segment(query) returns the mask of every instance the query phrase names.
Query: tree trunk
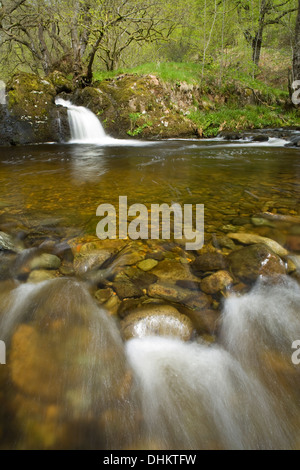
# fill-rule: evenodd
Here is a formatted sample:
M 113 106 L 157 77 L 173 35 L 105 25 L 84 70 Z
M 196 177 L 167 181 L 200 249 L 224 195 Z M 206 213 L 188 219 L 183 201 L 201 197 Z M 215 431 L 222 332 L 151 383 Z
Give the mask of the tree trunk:
M 253 40 L 252 41 L 252 59 L 255 65 L 258 67 L 260 59 L 261 50 L 262 46 L 262 34 L 263 32 L 261 28 L 256 34 Z
M 296 23 L 295 38 L 294 50 L 293 57 L 293 80 L 300 80 L 300 0 L 299 0 L 298 11 Z

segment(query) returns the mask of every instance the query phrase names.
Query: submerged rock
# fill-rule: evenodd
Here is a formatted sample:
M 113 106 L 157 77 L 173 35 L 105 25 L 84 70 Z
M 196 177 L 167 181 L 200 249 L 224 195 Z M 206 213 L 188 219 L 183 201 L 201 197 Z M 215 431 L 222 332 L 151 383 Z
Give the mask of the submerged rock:
M 176 337 L 187 342 L 191 338 L 193 331 L 193 326 L 191 321 L 187 316 L 180 314 L 176 308 L 168 305 L 151 305 L 130 314 L 121 322 L 123 336 L 126 341 L 132 338 L 142 338 L 146 336 L 167 336 Z
M 207 294 L 215 294 L 229 287 L 233 282 L 233 280 L 231 276 L 228 272 L 228 271 L 221 270 L 209 276 L 204 278 L 201 282 L 201 290 Z
M 282 275 L 286 273 L 285 266 L 281 258 L 266 246 L 262 244 L 255 244 L 242 248 L 231 253 L 228 257 L 228 262 L 231 272 L 238 278 L 245 282 L 255 282 L 259 276 L 271 276 Z
M 263 244 L 270 248 L 274 253 L 281 257 L 287 256 L 288 255 L 288 251 L 278 243 L 275 241 L 271 239 L 254 234 L 244 233 L 230 233 L 229 232 L 228 237 L 240 243 L 245 245 L 258 244 Z
M 57 276 L 52 272 L 54 271 L 51 271 L 43 269 L 37 269 L 33 271 L 32 271 L 28 277 L 28 282 L 36 283 L 45 281 L 46 280 L 54 279 Z
M 51 254 L 45 253 L 33 258 L 28 264 L 28 268 L 31 270 L 36 270 L 36 269 L 40 270 L 47 269 L 57 269 L 59 268 L 61 264 L 61 259 L 56 256 Z
M 187 263 L 183 263 L 176 261 L 166 259 L 160 263 L 150 272 L 158 277 L 159 281 L 160 280 L 168 282 L 174 282 L 179 280 L 183 280 L 198 283 L 199 279 L 191 273 L 189 265 Z
M 150 258 L 148 258 L 144 260 L 139 262 L 137 265 L 142 271 L 148 271 L 152 270 L 156 265 L 157 267 L 158 261 Z
M 200 291 L 192 291 L 188 289 L 182 288 L 177 285 L 165 282 L 160 281 L 155 284 L 151 285 L 148 290 L 148 295 L 152 297 L 165 300 L 169 302 L 173 302 L 186 305 L 191 308 L 200 309 L 206 308 L 211 305 L 212 299 L 204 293 Z
M 226 258 L 221 254 L 217 252 L 205 253 L 199 255 L 192 264 L 192 270 L 196 273 L 200 273 L 212 271 L 216 271 L 221 270 L 226 268 Z

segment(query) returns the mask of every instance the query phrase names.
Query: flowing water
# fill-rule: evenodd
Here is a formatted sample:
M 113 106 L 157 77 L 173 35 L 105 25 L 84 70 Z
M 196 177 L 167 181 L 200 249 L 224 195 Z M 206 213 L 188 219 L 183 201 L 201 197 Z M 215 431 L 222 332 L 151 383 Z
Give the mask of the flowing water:
M 284 148 L 281 140 L 275 138 L 266 143 L 183 140 L 156 142 L 117 141 L 92 128 L 82 131 L 81 118 L 89 119 L 88 111 L 63 102 L 71 113 L 72 143 L 61 145 L 52 144 L 0 149 L 0 230 L 11 234 L 27 248 L 14 259 L 10 275 L 0 282 L 0 337 L 7 345 L 7 364 L 0 366 L 0 448 L 197 449 L 235 449 L 300 448 L 300 367 L 292 363 L 292 342 L 300 338 L 300 285 L 287 275 L 274 285 L 262 279 L 245 295 L 230 295 L 224 302 L 219 326 L 214 343 L 199 335 L 187 342 L 167 337 L 145 337 L 122 342 L 118 320 L 95 302 L 86 283 L 72 275 L 34 284 L 14 275 L 14 271 L 39 247 L 46 243 L 62 244 L 77 237 L 95 236 L 97 223 L 96 210 L 100 203 L 109 203 L 118 206 L 118 196 L 128 196 L 128 204 L 175 203 L 205 204 L 205 234 L 222 236 L 243 221 L 249 231 L 271 237 L 283 244 L 299 233 L 299 224 L 293 225 L 271 222 L 259 227 L 251 226 L 250 216 L 263 211 L 295 216 L 299 215 L 300 160 L 298 149 Z M 153 251 L 154 245 L 144 241 L 140 244 Z M 299 268 L 297 249 L 292 255 Z

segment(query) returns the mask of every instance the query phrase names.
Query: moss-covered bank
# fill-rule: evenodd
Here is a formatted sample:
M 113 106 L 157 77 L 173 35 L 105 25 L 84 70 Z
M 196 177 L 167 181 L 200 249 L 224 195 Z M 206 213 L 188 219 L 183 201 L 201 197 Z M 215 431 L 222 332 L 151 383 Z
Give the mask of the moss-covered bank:
M 3 131 L 0 144 L 18 144 L 68 140 L 69 133 L 66 109 L 55 105 L 55 97 L 58 95 L 73 102 L 91 109 L 101 121 L 107 133 L 115 137 L 152 139 L 167 138 L 209 137 L 218 135 L 221 131 L 238 132 L 248 129 L 275 128 L 300 125 L 299 112 L 291 107 L 288 94 L 283 91 L 273 89 L 259 82 L 231 76 L 221 83 L 214 76 L 207 76 L 205 82 L 165 80 L 157 75 L 149 74 L 127 73 L 95 81 L 92 86 L 76 90 L 70 79 L 55 71 L 44 80 L 33 74 L 21 72 L 13 76 L 7 87 L 7 109 L 0 116 Z

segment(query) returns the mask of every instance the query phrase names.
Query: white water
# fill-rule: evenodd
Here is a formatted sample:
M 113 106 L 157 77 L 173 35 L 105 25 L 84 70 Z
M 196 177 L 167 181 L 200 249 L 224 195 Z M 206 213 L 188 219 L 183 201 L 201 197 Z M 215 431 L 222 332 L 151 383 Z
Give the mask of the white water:
M 4 81 L 0 80 L 0 105 L 6 105 L 6 86 Z
M 59 418 L 64 423 L 71 419 L 74 448 L 99 445 L 99 437 L 104 448 L 117 448 L 130 445 L 140 445 L 147 449 L 286 449 L 299 447 L 300 422 L 299 418 L 300 384 L 300 369 L 291 363 L 292 342 L 300 338 L 300 286 L 290 278 L 284 277 L 279 284 L 271 285 L 261 281 L 247 295 L 230 297 L 225 302 L 218 344 L 209 344 L 205 342 L 185 342 L 167 337 L 146 337 L 130 340 L 123 346 L 118 329 L 112 320 L 95 303 L 83 284 L 70 279 L 57 279 L 37 284 L 23 284 L 7 293 L 7 301 L 1 302 L 0 337 L 9 343 L 11 337 L 20 324 L 27 325 L 43 343 L 42 358 L 53 357 L 53 366 L 62 368 L 64 374 L 49 378 L 57 382 L 56 401 L 63 411 Z M 28 390 L 38 402 L 45 392 L 41 383 L 41 393 L 35 391 L 33 384 L 45 381 L 38 355 L 34 359 L 28 352 L 31 361 L 29 371 L 33 376 L 33 383 L 28 382 Z M 133 371 L 133 394 L 127 396 L 128 361 Z M 135 409 L 144 423 L 141 430 L 135 422 Z M 82 423 L 88 415 L 90 419 L 89 437 Z M 25 430 L 22 438 L 26 447 L 28 437 Z M 28 411 L 29 422 L 38 419 Z M 117 389 L 122 389 L 122 394 L 116 397 Z M 25 377 L 27 363 L 24 356 Z M 12 361 L 8 354 L 8 364 Z M 27 387 L 21 380 L 22 387 Z
M 116 139 L 109 136 L 105 133 L 104 129 L 96 115 L 93 112 L 86 108 L 81 106 L 77 106 L 68 101 L 58 98 L 55 101 L 56 105 L 62 106 L 67 108 L 71 135 L 70 143 L 83 144 L 94 144 L 104 146 L 142 146 L 155 144 L 155 142 L 148 142 L 129 139 Z
M 300 372 L 291 364 L 292 342 L 300 337 L 300 323 L 299 319 L 300 287 L 292 281 L 285 278 L 281 286 L 271 286 L 260 284 L 248 295 L 228 299 L 225 303 L 221 333 L 222 344 L 215 345 L 188 343 L 166 338 L 133 339 L 126 344 L 127 355 L 141 387 L 143 411 L 149 440 L 158 439 L 158 443 L 167 449 L 207 449 L 211 448 L 252 449 L 293 448 L 299 435 L 299 398 Z

